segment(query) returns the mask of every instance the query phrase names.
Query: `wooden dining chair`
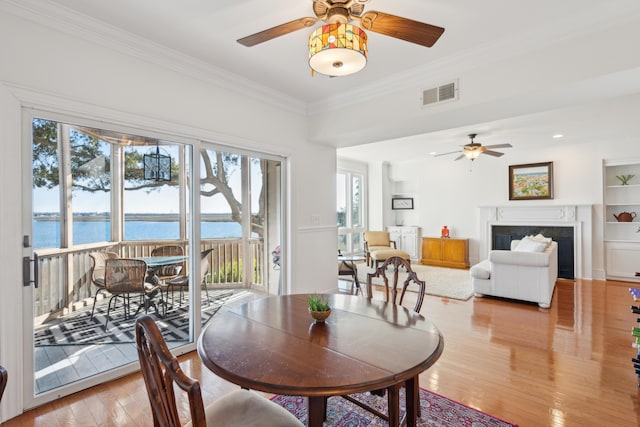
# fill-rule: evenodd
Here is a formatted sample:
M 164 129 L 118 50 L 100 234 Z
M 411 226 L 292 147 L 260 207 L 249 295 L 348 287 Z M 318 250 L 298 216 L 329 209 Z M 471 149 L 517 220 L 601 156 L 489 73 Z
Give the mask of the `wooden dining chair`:
M 8 374 L 6 369 L 2 366 L 0 366 L 0 401 L 1 401 L 7 384 L 8 378 Z
M 209 258 L 210 253 L 214 251 L 214 248 L 212 248 L 201 252 L 200 274 L 199 278 L 200 280 L 200 284 L 204 286 L 208 305 L 210 304 L 210 300 L 206 278 L 211 268 Z M 167 285 L 172 293 L 177 289 L 179 290 L 180 305 L 181 307 L 184 291 L 189 289 L 189 284 L 190 280 L 188 275 L 182 275 L 168 281 Z
M 191 420 L 184 425 L 200 427 L 221 426 L 241 426 L 245 427 L 264 426 L 299 427 L 303 425 L 295 416 L 279 405 L 249 390 L 239 389 L 228 394 L 205 407 L 203 401 L 199 382 L 187 376 L 182 370 L 176 357 L 170 352 L 158 327 L 150 316 L 144 315 L 136 320 L 136 343 L 141 369 L 151 406 L 155 427 L 177 427 L 181 425 L 176 403 L 174 384 L 187 393 Z
M 402 305 L 407 288 L 413 283 L 418 287 L 416 304 L 412 309 L 419 314 L 424 299 L 426 288 L 425 281 L 419 279 L 416 274 L 412 269 L 409 261 L 401 257 L 389 257 L 381 264 L 376 268 L 374 272 L 367 275 L 367 298 L 372 298 L 373 286 L 372 280 L 377 277 L 382 278 L 385 289 L 385 300 L 395 305 Z M 419 385 L 419 378 L 417 374 L 411 382 L 406 382 L 404 387 L 412 387 L 413 393 L 415 397 L 416 413 L 419 418 L 420 416 Z M 348 395 L 342 397 L 354 403 L 379 417 L 388 421 L 388 416 Z M 388 407 L 399 402 L 399 387 L 392 387 L 388 393 Z M 387 390 L 373 390 L 372 394 L 383 396 Z M 402 286 L 401 290 L 398 289 L 400 282 L 401 275 L 406 276 L 401 284 Z M 391 291 L 391 300 L 388 298 Z
M 97 296 L 102 292 L 106 292 L 104 276 L 105 276 L 105 263 L 107 259 L 119 257 L 117 253 L 106 251 L 89 252 L 92 263 L 90 272 L 91 276 L 91 283 L 96 287 L 96 291 L 94 295 L 94 300 L 91 315 L 91 319 L 93 319 Z
M 410 261 L 401 257 L 390 257 L 385 260 L 374 272 L 367 275 L 367 294 L 368 298 L 372 297 L 373 286 L 372 279 L 379 277 L 383 280 L 385 291 L 385 300 L 389 301 L 389 294 L 391 291 L 391 303 L 399 305 L 403 305 L 403 300 L 407 289 L 412 283 L 418 286 L 417 300 L 413 309 L 415 312 L 419 312 L 423 302 L 426 289 L 426 285 L 424 281 L 419 279 L 411 267 Z M 403 273 L 407 276 L 402 283 L 402 289 L 399 291 L 398 287 L 400 278 Z M 389 275 L 391 275 L 391 287 L 389 284 Z M 400 292 L 400 296 L 398 300 L 398 292 Z
M 112 258 L 105 261 L 105 289 L 112 295 L 109 300 L 105 325 L 106 332 L 110 314 L 111 307 L 120 297 L 123 301 L 125 318 L 129 318 L 131 314 L 130 301 L 132 296 L 138 296 L 139 300 L 139 305 L 137 312 L 143 307 L 146 314 L 151 306 L 156 308 L 152 299 L 159 291 L 159 286 L 148 283 L 145 280 L 147 273 L 147 263 L 141 259 L 121 258 Z

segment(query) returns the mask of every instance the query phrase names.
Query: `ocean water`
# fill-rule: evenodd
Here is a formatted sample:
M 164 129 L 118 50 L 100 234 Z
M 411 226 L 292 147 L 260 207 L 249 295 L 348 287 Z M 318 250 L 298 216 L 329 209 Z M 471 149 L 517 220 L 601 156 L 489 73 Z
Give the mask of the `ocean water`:
M 148 240 L 179 239 L 179 222 L 175 221 L 125 221 L 124 240 Z M 73 226 L 73 244 L 76 245 L 106 241 L 110 241 L 110 224 L 106 221 L 74 221 Z M 37 221 L 33 222 L 33 249 L 55 248 L 60 246 L 60 223 L 56 221 Z M 201 226 L 201 238 L 238 238 L 242 236 L 242 226 L 236 222 L 202 221 Z

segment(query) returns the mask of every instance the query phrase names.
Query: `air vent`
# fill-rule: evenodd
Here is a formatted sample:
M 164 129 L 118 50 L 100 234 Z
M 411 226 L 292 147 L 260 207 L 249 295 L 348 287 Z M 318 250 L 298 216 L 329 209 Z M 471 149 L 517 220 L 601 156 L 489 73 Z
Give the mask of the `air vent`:
M 456 81 L 448 83 L 433 88 L 422 91 L 422 106 L 425 107 L 426 106 L 444 102 L 458 100 L 458 86 Z

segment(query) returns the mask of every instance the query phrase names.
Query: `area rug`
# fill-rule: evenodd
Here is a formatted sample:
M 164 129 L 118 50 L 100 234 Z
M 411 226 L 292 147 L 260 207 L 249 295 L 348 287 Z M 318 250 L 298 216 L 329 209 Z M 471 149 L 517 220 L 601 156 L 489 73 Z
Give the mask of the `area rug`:
M 416 273 L 419 279 L 426 282 L 426 294 L 465 301 L 469 299 L 472 295 L 471 277 L 468 270 L 429 266 L 417 264 L 412 264 L 411 267 Z M 373 274 L 374 270 L 363 263 L 357 265 L 358 274 L 358 278 L 362 285 L 366 285 L 368 272 Z M 384 281 L 380 278 L 374 278 L 371 284 L 384 286 Z M 400 284 L 406 279 L 406 273 L 400 272 Z
M 477 410 L 430 391 L 420 388 L 420 396 L 421 416 L 417 421 L 417 426 L 422 427 L 428 426 L 433 427 L 517 427 L 517 425 L 510 423 Z M 330 397 L 327 402 L 327 418 L 324 423 L 324 427 L 378 427 L 387 426 L 388 423 L 356 405 L 340 397 Z M 276 395 L 271 399 L 286 409 L 307 425 L 307 401 L 306 397 Z M 351 395 L 352 396 L 383 413 L 387 413 L 387 398 L 364 393 Z M 405 414 L 404 395 L 404 389 L 401 389 L 401 416 Z
M 94 344 L 135 343 L 135 318 L 124 319 L 124 305 L 119 301 L 116 309 L 111 308 L 107 330 L 104 329 L 106 318 L 108 298 L 97 302 L 93 319 L 91 317 L 91 305 L 84 310 L 72 313 L 41 325 L 34 331 L 35 346 Z M 188 340 L 189 334 L 188 301 L 184 302 L 182 306 L 178 306 L 178 293 L 176 293 L 173 309 L 169 309 L 164 317 L 157 316 L 152 308 L 149 313 L 155 318 L 166 342 Z M 202 319 L 203 325 L 228 301 L 239 291 L 229 290 L 209 290 L 210 304 L 207 305 L 206 294 L 202 291 Z M 132 302 L 132 310 L 136 310 L 137 304 Z M 143 309 L 138 315 L 144 314 Z

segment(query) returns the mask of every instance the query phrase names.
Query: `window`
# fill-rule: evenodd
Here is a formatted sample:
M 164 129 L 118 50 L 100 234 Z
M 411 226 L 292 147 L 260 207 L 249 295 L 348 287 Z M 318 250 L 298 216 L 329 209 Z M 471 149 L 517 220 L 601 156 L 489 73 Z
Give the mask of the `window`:
M 365 187 L 365 177 L 363 173 L 355 171 L 345 170 L 340 170 L 337 174 L 336 184 L 337 184 L 336 192 L 337 198 L 336 202 L 337 210 L 338 240 L 338 248 L 344 253 L 350 253 L 361 252 L 364 250 L 362 237 L 365 230 L 365 205 L 364 201 Z

